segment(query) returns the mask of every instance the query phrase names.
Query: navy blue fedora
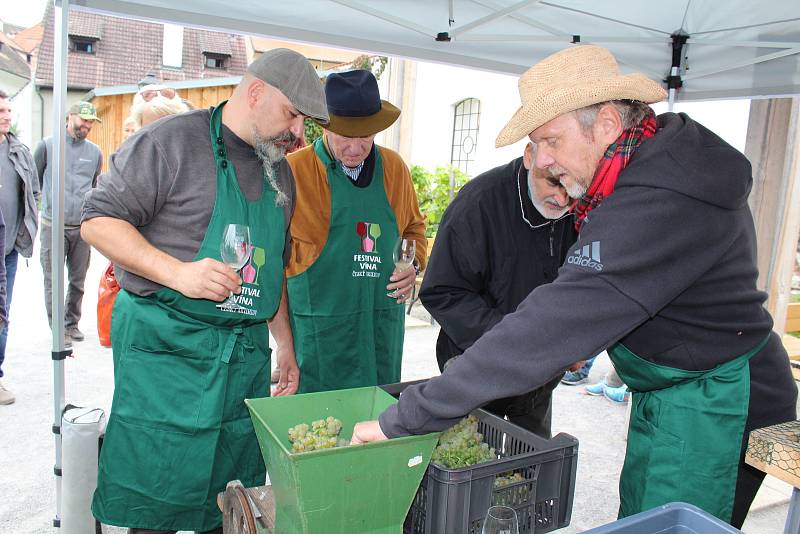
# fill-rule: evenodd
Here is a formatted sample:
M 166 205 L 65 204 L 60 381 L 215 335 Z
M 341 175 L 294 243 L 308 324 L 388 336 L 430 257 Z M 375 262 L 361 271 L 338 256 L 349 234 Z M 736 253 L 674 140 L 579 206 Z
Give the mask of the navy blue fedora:
M 400 109 L 388 102 L 381 99 L 376 78 L 369 70 L 354 70 L 340 73 L 333 73 L 328 76 L 325 85 L 325 93 L 329 117 L 329 123 L 323 126 L 328 130 L 346 137 L 366 137 L 377 133 L 389 127 L 396 121 L 400 114 Z

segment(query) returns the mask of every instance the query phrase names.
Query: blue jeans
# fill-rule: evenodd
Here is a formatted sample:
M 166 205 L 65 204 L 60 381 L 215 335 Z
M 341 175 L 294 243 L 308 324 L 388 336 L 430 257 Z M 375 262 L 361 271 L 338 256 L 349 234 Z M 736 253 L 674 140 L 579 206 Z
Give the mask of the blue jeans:
M 7 281 L 6 300 L 6 316 L 9 317 L 14 284 L 18 260 L 18 253 L 15 249 L 5 256 L 5 265 Z M 2 365 L 5 358 L 6 346 L 8 331 L 8 325 L 0 333 L 0 377 L 3 377 Z

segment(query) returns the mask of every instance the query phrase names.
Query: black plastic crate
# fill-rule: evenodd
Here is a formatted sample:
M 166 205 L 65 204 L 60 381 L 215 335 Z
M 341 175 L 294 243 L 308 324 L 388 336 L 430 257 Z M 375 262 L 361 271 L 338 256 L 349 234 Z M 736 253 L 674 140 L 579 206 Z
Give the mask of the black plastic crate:
M 541 534 L 569 525 L 572 509 L 576 477 L 578 442 L 576 438 L 564 433 L 547 440 L 483 410 L 477 410 L 473 413 L 479 420 L 479 432 L 483 434 L 485 442 L 496 450 L 498 459 L 459 469 L 448 469 L 433 463 L 429 466 L 412 504 L 404 525 L 404 534 L 480 534 L 485 515 L 491 505 L 500 504 L 514 508 L 518 516 L 521 534 Z M 523 480 L 495 488 L 496 477 L 518 473 Z M 397 396 L 411 383 L 384 386 L 385 391 Z

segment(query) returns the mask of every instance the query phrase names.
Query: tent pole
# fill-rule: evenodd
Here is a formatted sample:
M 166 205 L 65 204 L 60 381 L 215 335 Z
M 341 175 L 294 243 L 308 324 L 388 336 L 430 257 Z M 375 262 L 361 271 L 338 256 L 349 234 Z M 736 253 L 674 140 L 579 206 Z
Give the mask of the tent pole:
M 63 218 L 64 202 L 65 142 L 64 121 L 66 116 L 67 70 L 67 49 L 69 0 L 60 0 L 60 8 L 57 1 L 55 7 L 54 77 L 53 132 L 52 130 L 53 148 L 48 164 L 52 170 L 52 249 L 51 254 L 52 270 L 52 348 L 54 393 L 53 398 L 53 430 L 55 441 L 55 463 L 54 470 L 56 486 L 56 515 L 52 524 L 58 529 L 61 525 L 62 483 L 62 452 L 61 419 L 65 401 L 64 384 L 65 380 L 64 359 L 71 354 L 71 350 L 64 351 L 64 325 L 63 321 L 64 293 L 63 281 L 64 261 L 64 223 Z
M 669 89 L 668 104 L 668 111 L 672 112 L 677 91 L 682 85 L 683 80 L 680 74 L 680 67 L 683 54 L 683 50 L 689 37 L 686 33 L 677 33 L 671 34 L 672 56 L 670 74 L 665 81 Z

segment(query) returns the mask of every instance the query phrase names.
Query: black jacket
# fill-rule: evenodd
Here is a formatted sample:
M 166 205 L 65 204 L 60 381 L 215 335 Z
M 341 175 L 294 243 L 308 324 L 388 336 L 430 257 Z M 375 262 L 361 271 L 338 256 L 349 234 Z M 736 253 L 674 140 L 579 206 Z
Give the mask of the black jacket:
M 442 327 L 437 343 L 436 354 L 441 369 L 446 361 L 466 350 L 505 315 L 514 311 L 534 288 L 554 280 L 569 248 L 576 241 L 572 215 L 554 221 L 546 219 L 535 209 L 529 197 L 526 172 L 521 157 L 507 164 L 485 172 L 467 183 L 446 210 L 436 236 L 435 244 L 420 292 L 421 302 Z
M 533 291 L 516 310 L 482 337 L 440 376 L 406 390 L 397 405 L 389 408 L 380 418 L 381 427 L 388 437 L 444 429 L 473 409 L 493 399 L 521 393 L 543 382 L 570 362 L 591 357 L 619 340 L 640 356 L 657 364 L 688 370 L 707 370 L 749 351 L 769 335 L 769 344 L 750 360 L 750 401 L 747 429 L 794 419 L 797 392 L 779 336 L 771 332 L 773 320 L 763 306 L 766 295 L 756 287 L 756 234 L 747 201 L 752 182 L 750 164 L 744 156 L 687 115 L 669 113 L 658 117 L 657 135 L 643 143 L 619 177 L 614 193 L 589 215 L 556 280 Z

